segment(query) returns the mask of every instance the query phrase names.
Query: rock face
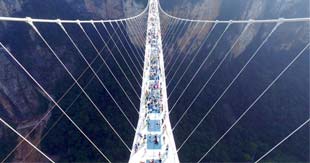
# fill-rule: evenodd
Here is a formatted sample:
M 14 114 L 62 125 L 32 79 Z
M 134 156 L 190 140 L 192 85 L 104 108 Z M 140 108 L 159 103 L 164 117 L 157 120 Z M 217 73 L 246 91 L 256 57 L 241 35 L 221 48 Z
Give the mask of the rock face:
M 20 12 L 22 9 L 23 1 L 17 0 L 11 0 L 13 1 L 7 0 L 5 0 L 0 2 L 0 10 L 1 8 L 0 12 L 1 16 L 10 16 L 16 12 Z
M 170 14 L 179 17 L 194 19 L 224 20 L 237 19 L 261 19 L 285 17 L 285 18 L 296 17 L 309 17 L 309 0 L 253 0 L 249 1 L 243 0 L 168 0 L 170 1 L 162 0 L 162 7 Z M 42 18 L 83 19 L 108 19 L 129 17 L 141 12 L 144 6 L 141 1 L 129 0 L 48 0 L 0 0 L 0 16 L 5 16 Z M 23 134 L 28 133 L 38 119 L 45 115 L 50 105 L 50 101 L 46 100 L 42 92 L 34 86 L 33 82 L 11 61 L 3 49 L 0 49 L 0 116 L 5 118 L 8 122 L 17 126 Z M 33 30 L 26 25 L 3 22 L 0 22 L 0 39 L 27 67 L 34 76 L 39 79 L 43 86 L 57 98 L 64 92 L 64 83 L 72 83 L 68 76 L 63 75 L 65 72 L 48 50 L 39 39 Z M 268 46 L 269 50 L 275 52 L 287 53 L 294 52 L 294 45 L 303 44 L 309 40 L 308 29 L 306 25 L 293 24 L 295 25 L 286 26 L 280 30 L 286 33 L 285 35 L 278 34 L 279 40 L 289 40 L 291 36 L 297 37 L 297 39 L 291 42 L 282 42 L 276 47 Z M 247 55 L 246 50 L 255 40 L 259 40 L 265 37 L 268 33 L 267 29 L 265 25 L 256 25 L 250 27 L 233 50 L 231 55 L 232 61 L 237 61 Z M 52 28 L 50 32 L 47 28 L 41 27 L 45 33 L 53 40 L 55 49 L 69 68 L 75 75 L 79 74 L 79 66 L 82 66 L 81 61 L 71 56 L 75 52 L 67 52 L 69 47 L 63 39 L 53 37 L 58 31 Z M 166 55 L 171 58 L 175 56 L 175 49 L 182 47 L 186 49 L 191 46 L 192 41 L 197 37 L 196 44 L 193 49 L 197 49 L 199 44 L 202 42 L 206 35 L 199 35 L 197 30 L 188 30 L 181 35 L 175 43 L 173 47 L 168 48 Z M 5 140 L 0 143 L 0 160 L 7 156 L 10 150 L 2 150 L 3 145 L 12 144 L 13 147 L 6 147 L 6 149 L 11 149 L 21 140 L 15 136 L 13 143 L 9 141 L 13 134 L 2 125 L 0 125 L 0 140 Z M 22 161 L 32 148 L 23 143 L 9 158 L 10 161 Z M 32 134 L 31 140 L 36 143 L 40 141 L 44 127 L 49 118 L 49 115 L 44 124 L 43 122 Z M 39 155 L 35 154 L 26 158 L 26 162 L 35 162 L 46 161 Z M 224 40 L 224 45 L 231 46 L 238 35 L 231 35 Z M 140 45 L 133 35 L 130 34 L 136 32 L 128 30 L 132 42 L 137 45 Z M 206 34 L 211 29 L 212 25 L 208 23 L 202 32 Z M 235 33 L 241 32 L 244 27 L 244 24 L 234 28 Z M 230 110 L 228 118 L 234 119 L 234 113 Z M 305 83 L 301 83 L 296 90 L 302 90 Z M 162 25 L 168 22 L 167 19 L 162 19 Z M 206 46 L 211 48 L 212 42 L 208 42 Z M 184 157 L 190 154 L 196 152 L 192 152 L 184 153 Z M 224 108 L 233 108 L 226 103 Z M 306 78 L 300 82 L 305 82 L 309 79 Z M 229 76 L 230 71 L 227 71 L 227 76 Z M 184 135 L 183 130 L 179 135 Z M 194 55 L 190 51 L 188 55 Z M 203 102 L 200 106 L 206 106 Z M 198 119 L 195 116 L 192 120 Z M 188 63 L 191 57 L 188 57 Z M 60 89 L 56 92 L 52 92 L 58 89 Z
M 162 1 L 162 5 L 164 9 L 171 15 L 183 18 L 195 19 L 208 20 L 237 20 L 260 19 L 270 19 L 283 17 L 284 18 L 309 17 L 308 9 L 309 3 L 305 0 L 277 0 L 273 1 L 263 0 L 248 1 L 240 0 L 235 1 L 223 0 L 203 0 L 187 1 L 175 1 L 170 2 Z M 234 49 L 233 54 L 235 57 L 240 55 L 253 40 L 257 36 L 260 26 L 251 26 L 245 35 L 245 37 L 241 38 L 241 42 L 237 45 L 238 49 Z M 185 33 L 179 40 L 189 39 L 194 38 L 198 38 L 198 45 L 204 37 L 191 33 L 189 34 Z M 209 30 L 211 25 L 207 25 L 205 29 L 205 34 Z M 240 26 L 238 31 L 241 31 L 244 26 Z M 182 44 L 182 46 L 188 47 L 189 45 L 185 45 L 179 42 L 178 44 Z
M 175 129 L 174 133 L 177 146 L 182 144 L 186 138 L 199 122 L 203 115 L 208 114 L 204 121 L 188 141 L 188 146 L 179 151 L 180 161 L 189 162 L 199 160 L 245 110 L 290 61 L 309 43 L 309 22 L 302 23 L 284 23 L 276 30 L 234 83 L 214 107 L 213 105 L 246 63 L 269 33 L 275 24 L 260 24 L 250 25 L 230 53 L 228 58 L 222 62 L 223 57 L 244 29 L 245 24 L 231 25 L 219 41 L 218 46 L 213 46 L 226 27 L 225 25 L 218 25 L 197 55 L 196 59 L 191 63 L 195 50 L 179 50 L 184 47 L 188 49 L 192 43 L 199 44 L 203 40 L 210 29 L 210 24 L 203 33 L 203 37 L 197 34 L 197 29 L 193 30 L 195 26 L 193 23 L 177 36 L 171 44 L 166 46 L 164 53 L 168 59 L 166 70 L 171 72 L 166 79 L 171 82 L 167 93 L 174 91 L 169 99 L 169 106 L 175 106 L 175 111 L 170 114 L 172 126 L 178 121 L 184 112 L 188 111 Z M 298 62 L 294 63 L 295 67 L 291 67 L 291 72 L 286 72 L 282 80 L 275 84 L 273 89 L 253 107 L 252 113 L 248 113 L 244 119 L 247 123 L 239 123 L 209 154 L 202 162 L 253 162 L 276 143 L 275 140 L 280 141 L 279 135 L 272 132 L 278 132 L 286 136 L 290 131 L 289 123 L 296 128 L 309 117 L 301 115 L 308 112 L 309 104 L 306 99 L 309 98 L 309 91 L 300 91 L 309 89 L 309 72 L 309 55 L 305 51 Z M 260 19 L 299 18 L 309 17 L 309 0 L 276 0 L 272 1 L 264 0 L 254 0 L 250 1 L 240 0 L 203 0 L 185 1 L 173 0 L 168 2 L 163 0 L 161 4 L 165 11 L 171 15 L 182 18 L 208 20 L 237 20 Z M 283 147 L 263 161 L 276 161 L 309 162 L 309 147 L 304 148 L 302 144 L 309 142 L 309 133 L 304 131 Z M 202 69 L 198 73 L 198 68 L 209 53 L 210 58 L 202 65 Z M 195 102 L 191 103 L 201 89 L 208 80 L 208 82 Z M 184 75 L 177 88 L 172 90 L 182 74 Z M 192 63 L 185 75 L 183 73 L 186 66 Z M 191 83 L 186 92 L 182 92 L 189 82 Z M 195 80 L 191 80 L 195 73 L 197 73 Z M 215 71 L 219 63 L 223 64 Z M 182 98 L 178 99 L 180 94 L 184 93 Z M 299 155 L 294 151 L 302 151 Z M 186 59 L 181 66 L 181 60 Z M 175 72 L 178 65 L 179 71 Z M 214 108 L 210 113 L 209 108 Z M 168 19 L 162 16 L 162 20 Z M 291 111 L 295 113 L 286 114 Z M 215 47 L 211 54 L 212 47 Z M 174 72 L 174 78 L 171 77 Z M 299 98 L 298 100 L 291 97 Z
M 24 17 L 29 16 L 35 18 L 51 18 L 74 19 L 113 19 L 133 16 L 142 11 L 144 5 L 133 0 L 126 1 L 122 0 L 84 0 L 44 1 L 4 0 L 3 0 L 0 3 L 0 16 Z M 10 58 L 3 49 L 0 49 L 0 115 L 7 120 L 10 124 L 15 125 L 22 134 L 26 135 L 46 113 L 49 108 L 49 102 L 34 84 L 17 66 Z M 57 90 L 63 81 L 69 79 L 63 74 L 64 72 L 47 48 L 40 41 L 36 33 L 25 25 L 21 25 L 5 22 L 0 22 L 0 40 L 4 41 L 5 46 L 11 50 L 17 58 L 25 61 L 24 63 L 29 72 L 33 74 L 46 89 L 58 98 L 57 93 L 51 90 Z M 35 152 L 27 156 L 32 149 L 27 143 L 22 143 L 8 158 L 6 161 L 18 161 L 35 162 L 46 161 L 41 155 Z M 30 140 L 35 144 L 39 143 L 45 126 L 50 116 L 47 117 L 31 134 Z M 76 58 L 64 57 L 64 62 L 73 73 L 76 73 L 80 63 Z M 60 43 L 54 46 L 56 51 L 60 56 L 64 56 L 68 54 L 66 45 Z M 0 125 L 0 139 L 5 141 L 12 134 L 7 134 L 2 132 L 11 132 L 2 125 Z M 4 150 L 0 150 L 0 160 L 7 156 L 8 151 Z M 15 37 L 16 31 L 23 33 L 21 37 Z M 15 141 L 20 142 L 23 141 L 19 138 Z M 35 65 L 33 67 L 28 65 Z
M 2 110 L 4 115 L 7 115 L 8 119 L 18 122 L 33 116 L 33 114 L 37 111 L 40 106 L 38 99 L 38 93 L 26 77 L 17 70 L 15 65 L 12 64 L 8 59 L 8 58 L 3 55 L 5 53 L 1 50 L 1 61 L 0 65 L 1 69 L 0 68 L 1 74 L 0 72 L 1 77 L 0 77 L 1 103 L 4 109 Z

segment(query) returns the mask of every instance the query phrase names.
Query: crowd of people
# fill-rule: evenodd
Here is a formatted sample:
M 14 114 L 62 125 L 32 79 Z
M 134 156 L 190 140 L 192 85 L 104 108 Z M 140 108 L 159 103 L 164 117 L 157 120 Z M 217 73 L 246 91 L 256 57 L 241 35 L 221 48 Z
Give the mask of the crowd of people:
M 167 116 L 167 111 L 164 111 L 163 102 L 163 86 L 162 88 L 163 73 L 160 67 L 160 56 L 161 50 L 159 42 L 160 33 L 158 15 L 157 4 L 151 2 L 150 6 L 149 19 L 149 27 L 147 31 L 147 47 L 150 47 L 145 51 L 147 51 L 146 58 L 147 61 L 145 69 L 148 72 L 144 72 L 144 78 L 143 82 L 146 82 L 146 89 L 144 93 L 144 99 L 140 99 L 144 102 L 144 107 L 140 109 L 144 109 L 143 120 L 143 125 L 141 125 L 139 131 L 142 131 L 137 133 L 137 139 L 134 145 L 134 152 L 137 153 L 143 146 L 144 150 L 144 154 L 146 154 L 148 150 L 157 150 L 158 154 L 156 159 L 150 159 L 139 162 L 142 163 L 160 163 L 167 157 L 169 149 L 167 138 L 166 133 L 166 127 L 165 120 Z M 151 121 L 155 121 L 155 123 L 151 123 Z

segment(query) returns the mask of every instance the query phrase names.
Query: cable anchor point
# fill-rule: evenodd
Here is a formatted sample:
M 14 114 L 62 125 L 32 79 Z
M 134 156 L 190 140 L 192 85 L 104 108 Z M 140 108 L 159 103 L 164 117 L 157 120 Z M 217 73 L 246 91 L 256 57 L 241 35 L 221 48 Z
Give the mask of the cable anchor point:
M 81 25 L 81 21 L 78 19 L 77 18 L 76 23 L 79 25 Z
M 26 22 L 32 26 L 34 26 L 33 21 L 31 17 L 26 17 Z
M 61 20 L 60 19 L 56 19 L 56 23 L 61 26 L 62 26 Z
M 278 26 L 283 23 L 285 22 L 285 18 L 279 18 L 277 24 Z
M 252 24 L 256 21 L 254 19 L 249 19 L 249 24 Z

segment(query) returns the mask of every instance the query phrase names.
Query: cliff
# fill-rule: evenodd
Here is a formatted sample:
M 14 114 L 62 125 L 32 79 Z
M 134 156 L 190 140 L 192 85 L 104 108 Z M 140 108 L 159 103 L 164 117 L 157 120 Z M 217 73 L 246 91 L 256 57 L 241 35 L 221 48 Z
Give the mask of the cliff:
M 136 15 L 144 9 L 144 4 L 133 0 L 126 1 L 122 0 L 75 0 L 53 1 L 55 0 L 46 1 L 2 0 L 0 3 L 0 16 L 23 17 L 44 18 L 55 19 L 53 18 L 68 19 L 113 19 L 129 17 Z M 51 102 L 45 96 L 33 83 L 8 56 L 4 50 L 0 48 L 0 115 L 17 128 L 24 136 L 31 130 L 46 113 L 50 107 Z M 62 95 L 70 82 L 63 69 L 40 40 L 34 31 L 25 24 L 6 22 L 0 22 L 0 39 L 25 66 L 46 89 L 57 99 Z M 13 148 L 17 144 L 9 142 L 17 141 L 17 143 L 22 140 L 16 137 L 12 137 L 12 132 L 2 125 L 0 125 L 0 139 L 4 141 L 0 146 L 0 161 L 8 156 L 7 161 L 19 161 L 34 162 L 47 161 L 39 153 L 35 152 L 28 157 L 29 152 L 33 150 L 27 143 L 23 143 L 12 154 L 7 155 Z M 68 57 L 63 57 L 65 63 L 74 74 L 78 74 L 82 65 L 80 60 L 76 57 L 72 57 L 73 53 L 68 51 L 69 46 L 64 43 L 65 38 L 57 38 L 51 38 L 57 42 L 53 47 L 60 56 L 65 56 L 72 55 Z M 36 144 L 40 143 L 43 132 L 46 128 L 47 123 L 50 117 L 50 114 L 31 134 L 30 141 Z M 46 37 L 52 37 L 53 33 L 46 33 Z M 49 31 L 48 27 L 42 27 L 42 30 Z M 67 80 L 68 84 L 61 84 Z
M 276 131 L 286 131 L 305 117 L 304 113 L 309 107 L 309 88 L 309 61 L 305 56 L 303 62 L 296 66 L 298 71 L 293 71 L 277 89 L 275 95 L 270 95 L 268 100 L 259 105 L 260 109 L 257 114 L 253 114 L 244 124 L 239 127 L 235 137 L 231 137 L 215 151 L 209 161 L 251 161 L 269 147 L 278 136 L 270 137 L 264 135 L 277 135 Z M 262 51 L 262 56 L 250 67 L 246 77 L 242 78 L 226 100 L 215 114 L 194 138 L 196 142 L 180 151 L 180 160 L 185 161 L 192 161 L 198 158 L 206 149 L 206 145 L 210 145 L 238 116 L 242 110 L 274 76 L 309 39 L 309 23 L 298 23 L 282 26 L 271 41 Z M 305 0 L 254 0 L 250 1 L 242 0 L 162 0 L 162 6 L 166 12 L 174 16 L 192 19 L 226 20 L 235 19 L 257 19 L 309 17 L 309 2 Z M 0 16 L 5 16 L 42 18 L 81 19 L 109 19 L 129 17 L 141 12 L 145 4 L 144 0 L 51 0 L 47 1 L 39 0 L 1 0 L 0 5 Z M 44 95 L 7 55 L 4 51 L 0 48 L 0 115 L 24 134 L 28 133 L 40 118 L 46 114 L 51 104 Z M 21 23 L 0 22 L 0 39 L 52 95 L 55 99 L 59 99 L 64 92 L 73 82 L 55 58 L 29 26 Z M 230 54 L 230 60 L 225 62 L 220 74 L 212 80 L 204 93 L 204 97 L 193 106 L 192 111 L 174 132 L 177 146 L 182 142 L 184 138 L 223 90 L 228 83 L 236 74 L 241 66 L 257 46 L 268 34 L 273 25 L 260 24 L 251 26 Z M 55 109 L 46 119 L 31 135 L 30 140 L 39 146 L 57 161 L 67 162 L 82 161 L 103 161 L 97 153 L 72 125 Z M 80 96 L 68 112 L 102 149 L 108 155 L 116 162 L 124 162 L 129 157 L 128 152 L 94 110 L 84 96 Z M 237 25 L 232 27 L 223 38 L 213 55 L 203 68 L 191 89 L 176 107 L 178 111 L 170 115 L 172 123 L 176 122 L 197 91 L 235 40 L 243 29 L 245 25 Z M 39 29 L 48 39 L 66 65 L 75 76 L 79 75 L 86 66 L 63 34 L 56 26 L 50 25 L 46 26 L 38 23 Z M 127 144 L 131 144 L 134 132 L 130 132 L 117 108 L 98 82 L 92 82 L 88 90 L 113 124 L 124 138 Z M 206 35 L 198 35 L 198 30 L 187 30 L 178 37 L 164 54 L 171 58 L 184 54 L 190 46 L 194 43 L 193 49 L 189 51 L 187 58 L 184 63 L 188 64 L 199 44 L 204 40 Z M 0 161 L 22 140 L 5 127 L 0 125 L 0 149 Z M 36 152 L 28 154 L 33 149 L 24 143 L 5 161 L 45 162 L 44 158 Z M 279 158 L 284 155 L 287 160 L 294 162 L 307 160 L 308 148 L 301 152 L 296 152 L 300 144 L 310 141 L 303 134 L 300 140 L 286 149 L 280 151 Z M 137 120 L 121 92 L 105 68 L 99 73 L 114 94 L 119 94 L 118 100 L 124 106 L 132 121 Z M 219 25 L 199 54 L 190 71 L 192 75 L 225 27 Z M 80 44 L 88 59 L 93 59 L 95 52 L 77 28 L 68 25 L 69 31 Z M 79 88 L 74 87 L 72 93 L 60 104 L 67 108 L 79 92 Z M 169 106 L 173 105 L 176 99 L 187 83 L 183 80 L 174 94 L 169 100 Z M 84 85 L 89 81 L 91 73 L 87 72 L 80 82 Z M 133 35 L 134 31 L 129 31 L 130 38 L 133 44 L 139 45 Z M 212 24 L 207 24 L 201 33 L 206 34 L 211 28 Z M 99 38 L 93 37 L 98 47 L 102 47 Z M 264 130 L 267 134 L 255 133 L 256 127 L 260 130 Z M 109 60 L 110 66 L 118 69 L 113 61 Z M 61 122 L 53 127 L 53 123 L 58 121 L 59 117 Z M 261 126 L 255 126 L 257 121 L 263 122 Z M 48 135 L 44 135 L 51 127 L 52 131 Z M 163 18 L 162 26 L 168 21 Z M 103 55 L 108 57 L 108 52 L 104 51 Z M 96 63 L 96 68 L 100 66 L 101 62 Z M 278 132 L 283 136 L 286 132 Z M 244 148 L 234 148 L 238 145 Z M 131 89 L 124 84 L 127 90 Z M 184 51 L 179 50 L 184 46 Z M 121 62 L 122 67 L 126 64 Z M 270 128 L 266 127 L 271 124 Z
M 208 33 L 212 24 L 208 24 L 200 36 L 197 31 L 200 27 L 193 31 L 195 24 L 187 25 L 184 31 L 180 32 L 179 36 L 172 40 L 164 52 L 167 58 L 166 72 L 172 71 L 166 79 L 171 82 L 167 92 L 170 93 L 195 54 L 197 56 L 180 82 L 169 98 L 169 107 L 176 105 L 170 115 L 172 126 L 177 122 L 185 111 L 191 106 L 188 111 L 175 129 L 174 133 L 177 146 L 180 146 L 204 115 L 208 114 L 204 121 L 179 152 L 180 161 L 191 162 L 199 160 L 225 132 L 281 71 L 309 42 L 309 22 L 301 23 L 283 23 L 272 35 L 230 88 L 213 107 L 215 103 L 269 33 L 275 24 L 264 23 L 251 25 L 245 33 L 241 36 L 240 40 L 211 79 L 211 75 L 244 28 L 246 24 L 235 24 L 230 26 L 211 54 L 210 53 L 213 47 L 226 26 L 222 24 L 218 24 L 198 53 L 197 48 Z M 305 113 L 309 112 L 309 52 L 304 52 L 300 58 L 280 80 L 254 105 L 252 109 L 215 147 L 202 162 L 253 162 L 280 141 L 283 136 L 288 134 L 295 128 L 309 118 Z M 254 0 L 250 1 L 242 0 L 196 0 L 192 1 L 180 0 L 173 0 L 168 2 L 162 0 L 161 4 L 164 10 L 171 15 L 182 18 L 208 20 L 233 20 L 266 19 L 309 17 L 309 1 L 305 0 Z M 309 134 L 305 126 L 302 131 L 263 160 L 267 162 L 309 162 L 309 146 L 306 147 L 302 144 L 309 144 Z M 211 55 L 198 73 L 197 69 L 209 53 Z M 194 103 L 190 104 L 207 81 L 208 83 Z M 186 91 L 183 91 L 196 72 L 196 77 Z M 176 71 L 177 66 L 181 67 L 172 79 L 172 74 Z M 175 104 L 182 92 L 184 93 L 180 100 Z M 189 49 L 193 43 L 195 48 Z M 183 58 L 185 63 L 180 65 Z M 210 107 L 214 110 L 209 112 Z M 162 16 L 163 20 L 168 19 Z M 172 68 L 172 63 L 176 64 Z

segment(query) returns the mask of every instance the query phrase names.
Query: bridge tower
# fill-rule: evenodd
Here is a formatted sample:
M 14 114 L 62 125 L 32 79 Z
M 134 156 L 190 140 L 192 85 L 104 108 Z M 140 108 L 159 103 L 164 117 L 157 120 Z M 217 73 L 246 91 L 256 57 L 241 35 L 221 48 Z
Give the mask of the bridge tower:
M 146 40 L 143 79 L 140 104 L 140 109 L 139 118 L 129 163 L 179 163 L 179 159 L 176 150 L 174 138 L 172 133 L 169 115 L 167 98 L 165 74 L 161 35 L 159 11 L 159 4 L 158 0 L 150 0 L 149 5 Z

